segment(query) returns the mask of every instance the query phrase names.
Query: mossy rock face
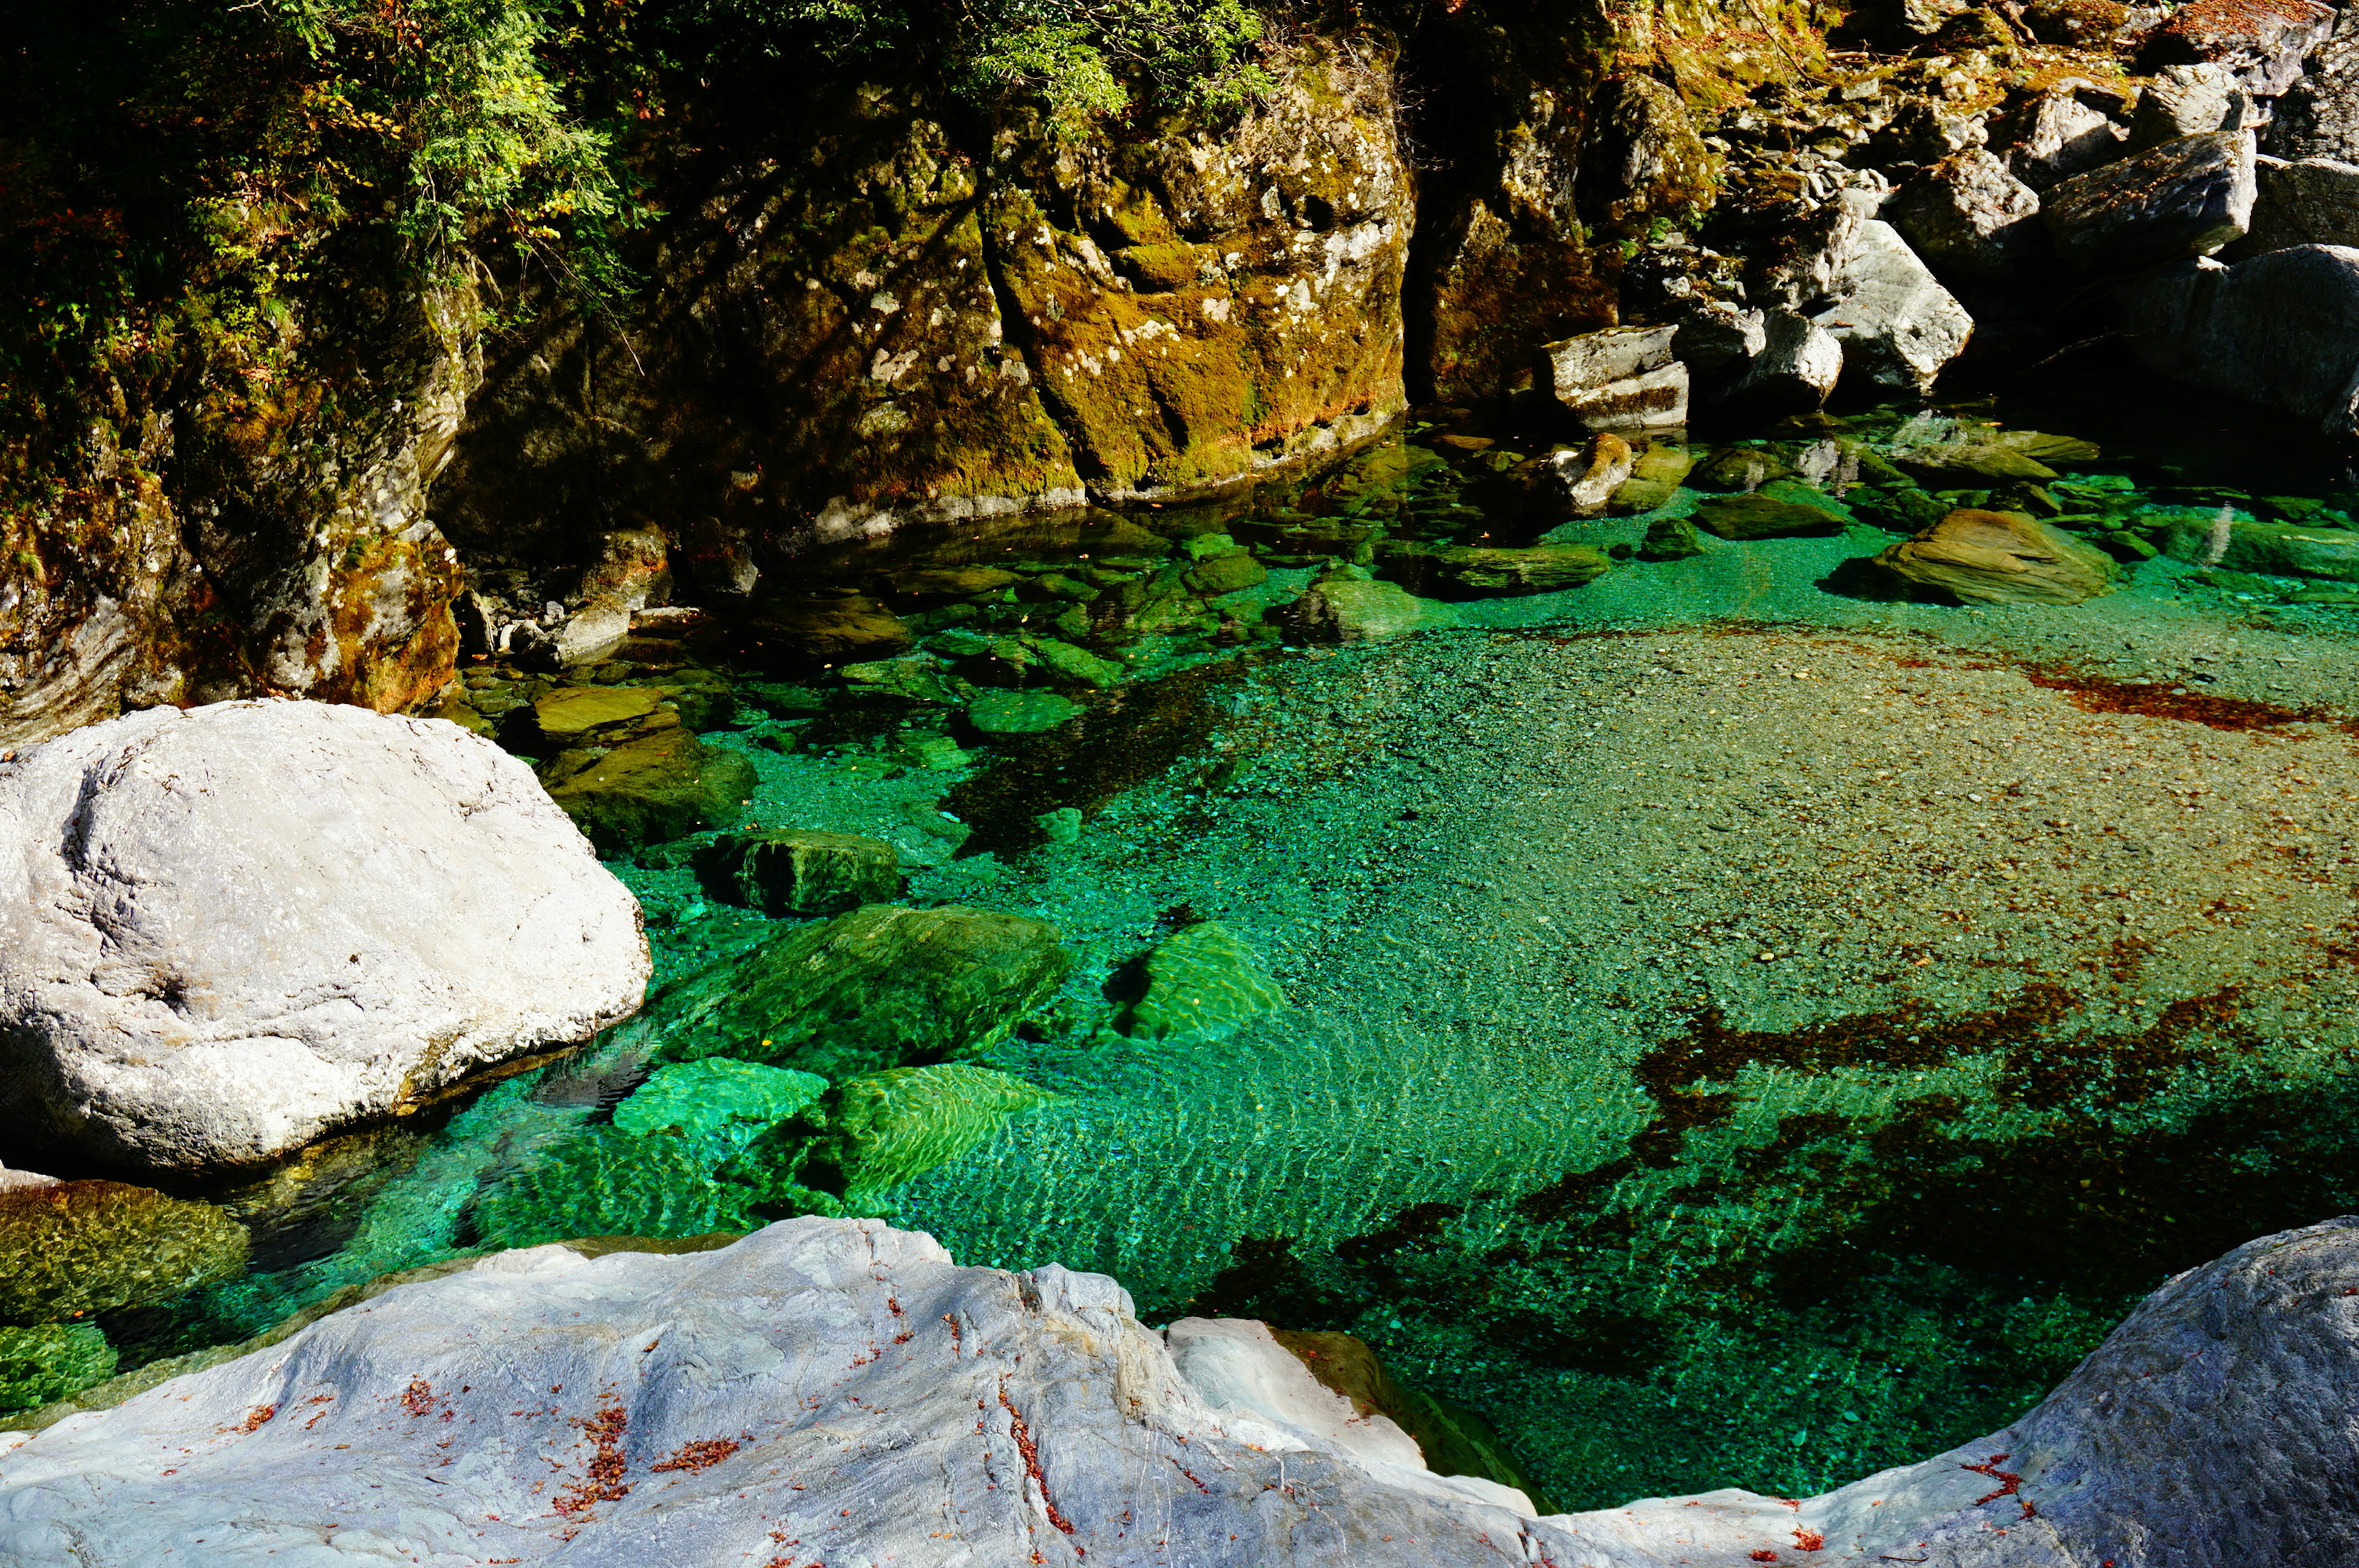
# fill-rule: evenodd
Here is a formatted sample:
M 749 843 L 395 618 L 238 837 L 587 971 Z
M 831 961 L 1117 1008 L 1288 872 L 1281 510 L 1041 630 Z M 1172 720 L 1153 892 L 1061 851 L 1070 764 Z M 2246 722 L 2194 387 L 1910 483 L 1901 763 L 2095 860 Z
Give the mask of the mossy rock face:
M 761 1223 L 747 1211 L 750 1192 L 715 1180 L 712 1155 L 700 1141 L 636 1135 L 614 1126 L 591 1126 L 562 1144 L 538 1153 L 529 1165 L 479 1195 L 473 1208 L 476 1231 L 488 1246 L 525 1247 L 582 1236 L 696 1237 L 717 1231 L 747 1231 Z
M 707 1145 L 739 1146 L 812 1103 L 828 1089 L 828 1081 L 814 1075 L 724 1057 L 712 1057 L 660 1067 L 614 1109 L 614 1126 L 636 1136 L 672 1135 Z
M 960 1055 L 984 1047 L 1047 1001 L 1071 965 L 1054 928 L 1035 920 L 953 905 L 922 911 L 877 904 L 774 937 L 759 946 L 685 978 L 658 994 L 647 1008 L 650 1045 L 658 1060 L 677 1061 L 723 1055 L 800 1068 L 837 1081 L 868 1071 Z
M 148 1303 L 236 1272 L 246 1260 L 248 1239 L 246 1228 L 212 1205 L 175 1199 L 147 1188 L 104 1181 L 81 1181 L 0 1191 L 0 1323 L 36 1324 Z
M 1132 1037 L 1167 1043 L 1198 1043 L 1225 1038 L 1256 1018 L 1288 1005 L 1277 983 L 1263 970 L 1254 951 L 1220 923 L 1206 921 L 1184 928 L 1151 950 L 1143 959 L 1140 992 L 1124 1011 L 1116 1027 Z
M 777 829 L 719 840 L 712 853 L 728 869 L 725 883 L 740 903 L 768 914 L 832 914 L 898 897 L 905 883 L 895 848 L 885 841 L 858 836 L 797 829 Z
M 70 1397 L 113 1377 L 117 1364 L 117 1355 L 95 1324 L 51 1325 L 0 1328 L 0 1413 L 16 1413 Z
M 989 1138 L 1006 1121 L 1056 1097 L 1006 1074 L 962 1063 L 891 1070 L 857 1078 L 841 1085 L 775 1138 L 781 1153 L 799 1140 L 791 1153 L 798 1183 L 819 1191 L 841 1195 L 847 1208 L 857 1211 L 880 1193 L 964 1155 Z
M 602 856 L 612 857 L 637 846 L 725 826 L 736 820 L 757 781 L 752 763 L 737 752 L 705 744 L 685 729 L 672 728 L 628 741 L 602 753 L 588 751 L 563 752 L 541 769 L 551 799 L 571 815 Z

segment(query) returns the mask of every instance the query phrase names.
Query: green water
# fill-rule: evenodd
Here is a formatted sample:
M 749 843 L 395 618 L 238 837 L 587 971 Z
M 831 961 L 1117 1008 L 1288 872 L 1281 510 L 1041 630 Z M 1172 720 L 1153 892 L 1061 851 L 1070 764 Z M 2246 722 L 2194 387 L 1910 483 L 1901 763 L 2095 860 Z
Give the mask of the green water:
M 875 592 L 940 658 L 919 679 L 709 644 L 601 678 L 658 681 L 687 662 L 727 676 L 737 712 L 703 740 L 744 753 L 760 778 L 745 821 L 869 836 L 897 846 L 912 906 L 964 904 L 1049 922 L 1074 962 L 1057 996 L 973 1061 L 1054 1097 L 993 1119 L 951 1158 L 855 1206 L 937 1236 L 963 1261 L 1110 1271 L 1152 1323 L 1192 1311 L 1360 1334 L 1403 1379 L 1487 1416 L 1560 1507 L 1734 1485 L 1794 1497 L 1934 1452 L 2020 1414 L 2160 1279 L 2254 1235 L 2354 1206 L 2350 796 L 2359 781 L 2340 721 L 2359 643 L 2359 583 L 2217 568 L 2144 551 L 2216 518 L 2348 527 L 2333 464 L 2262 427 L 2079 430 L 2054 409 L 1964 406 L 1943 417 L 2103 438 L 2038 494 L 1961 488 L 1940 503 L 2036 505 L 2132 561 L 2117 592 L 2067 609 L 1911 602 L 1856 568 L 1887 545 L 1892 487 L 1847 481 L 1840 458 L 1958 429 L 1887 412 L 1752 438 L 1799 475 L 1769 487 L 1851 521 L 1836 534 L 1722 544 L 1683 561 L 1627 559 L 1652 524 L 1703 499 L 1683 488 L 1657 513 L 1562 524 L 1546 536 L 1617 556 L 1597 581 L 1563 592 L 1429 604 L 1432 631 L 1337 647 L 1297 642 L 1281 610 L 1336 557 L 1389 569 L 1386 541 L 1531 543 L 1497 476 L 1539 445 L 1433 415 L 1331 477 L 1269 484 L 1247 502 L 1130 514 L 1169 543 L 1228 535 L 1268 572 L 1240 592 L 1077 612 L 1067 584 L 1120 597 L 1157 563 L 1073 549 L 1069 518 L 818 551 L 797 571 Z M 577 1053 L 213 1195 L 255 1229 L 247 1274 L 103 1321 L 126 1365 L 253 1334 L 339 1288 L 506 1238 L 744 1228 L 778 1209 L 737 1167 L 608 1125 L 648 1065 L 632 1024 Z M 1144 953 L 1207 920 L 1248 947 L 1286 1003 L 1214 1038 L 1121 1033 Z M 610 862 L 640 898 L 666 982 L 793 927 L 726 901 L 673 845 Z M 978 736 L 942 672 L 1062 693 L 1078 715 L 1037 735 Z M 974 650 L 1028 633 L 1108 659 L 1104 689 Z M 1014 582 L 963 600 L 896 590 L 916 573 L 982 563 Z

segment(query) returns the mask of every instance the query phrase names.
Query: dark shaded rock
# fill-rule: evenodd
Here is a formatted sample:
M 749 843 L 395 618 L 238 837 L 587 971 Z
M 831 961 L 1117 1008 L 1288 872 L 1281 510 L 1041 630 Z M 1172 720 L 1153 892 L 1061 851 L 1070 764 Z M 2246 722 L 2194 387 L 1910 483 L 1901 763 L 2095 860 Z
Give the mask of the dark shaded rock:
M 1584 585 L 1611 568 L 1611 559 L 1599 550 L 1581 546 L 1549 546 L 1526 548 L 1495 548 L 1404 544 L 1392 546 L 1383 555 L 1386 574 L 1401 580 L 1412 592 L 1445 599 L 1509 597 L 1559 591 Z
M 2139 153 L 2188 136 L 2245 130 L 2250 101 L 2226 68 L 2208 63 L 2171 65 L 2158 73 L 2139 95 L 2127 133 L 2127 150 Z
M 1548 385 L 1555 398 L 1587 430 L 1624 433 L 1683 426 L 1687 417 L 1689 384 L 1687 368 L 1671 358 L 1676 327 L 1623 327 L 1584 334 L 1545 345 L 1541 351 Z
M 2267 156 L 2256 159 L 2256 194 L 2247 234 L 2223 250 L 2223 259 L 2235 260 L 2302 244 L 2359 245 L 2359 166 L 2324 157 L 2289 162 Z
M 1004 1035 L 1052 995 L 1071 964 L 1053 927 L 1026 918 L 952 905 L 925 911 L 874 904 L 821 924 L 791 930 L 667 987 L 646 1011 L 650 1054 L 663 1062 L 722 1055 L 813 1071 L 831 1079 L 973 1053 Z
M 1816 507 L 1756 492 L 1706 500 L 1699 504 L 1694 514 L 1695 524 L 1719 537 L 1731 540 L 1835 534 L 1846 525 L 1843 518 Z
M 1505 477 L 1505 483 L 1521 511 L 1543 526 L 1602 514 L 1636 467 L 1637 458 L 1630 444 L 1611 432 L 1600 432 L 1583 448 L 1562 448 L 1524 462 Z
M 2359 249 L 2305 244 L 2258 255 L 2227 266 L 2207 259 L 2162 269 L 2125 285 L 2116 293 L 2124 328 L 2141 363 L 2159 373 L 2288 413 L 2340 441 L 2359 437 Z
M 2023 10 L 2023 22 L 2037 40 L 2054 47 L 2093 49 L 2107 46 L 2128 22 L 2128 7 L 2115 0 L 2035 0 Z
M 1710 205 L 1715 190 L 1715 159 L 1700 136 L 1680 95 L 1648 76 L 1635 73 L 1614 76 L 1599 86 L 1591 101 L 1574 188 L 1582 217 L 1593 225 L 1607 229 L 1643 228 L 1650 217 Z
M 723 836 L 710 851 L 712 879 L 729 889 L 739 902 L 770 915 L 838 914 L 864 904 L 884 903 L 900 896 L 904 881 L 894 848 L 880 840 L 851 835 L 797 829 L 772 829 L 755 834 Z
M 1994 441 L 1962 441 L 1895 451 L 1892 461 L 1903 470 L 1937 488 L 1986 486 L 2018 481 L 2041 481 L 2059 478 L 2057 471 L 2023 451 Z
M 0 1323 L 39 1324 L 156 1301 L 237 1271 L 247 1257 L 247 1231 L 212 1205 L 175 1199 L 147 1188 L 104 1181 L 79 1181 L 0 1190 Z
M 1685 480 L 1690 488 L 1714 492 L 1752 492 L 1775 480 L 1789 476 L 1794 471 L 1775 450 L 1761 447 L 1741 446 L 1721 449 L 1693 469 Z
M 719 622 L 691 641 L 701 648 L 716 643 L 739 655 L 758 663 L 815 662 L 834 665 L 890 657 L 908 651 L 914 640 L 907 625 L 874 599 L 847 595 L 804 600 L 775 600 L 765 602 L 744 622 Z
M 2009 122 L 2006 157 L 2010 173 L 2035 191 L 2045 191 L 2060 180 L 2100 166 L 2123 152 L 2124 132 L 2103 114 L 2080 103 L 2068 93 L 2050 92 L 2035 99 Z
M 2344 12 L 2335 35 L 2316 51 L 2310 72 L 2293 82 L 2276 104 L 2267 143 L 2268 152 L 2289 160 L 2321 157 L 2359 164 L 2359 13 Z
M 739 817 L 758 780 L 752 763 L 738 752 L 705 744 L 685 729 L 671 728 L 633 739 L 602 752 L 593 749 L 561 752 L 540 770 L 550 798 L 567 812 L 604 858 L 618 855 L 636 846 L 729 825 Z
M 1929 168 L 1900 189 L 1886 210 L 1892 222 L 1934 266 L 1974 279 L 1994 279 L 2017 268 L 2038 251 L 2041 235 L 2034 221 L 2040 205 L 2038 194 L 1985 148 L 1974 147 L 1959 152 Z
M 2300 75 L 2305 56 L 2332 33 L 2337 14 L 2332 7 L 2309 0 L 2190 0 L 2147 35 L 2135 61 L 2136 70 L 2149 74 L 2169 65 L 2218 64 L 2236 73 L 2238 83 L 2265 97 L 2281 93 Z
M 1692 380 L 1701 385 L 1720 383 L 1741 373 L 1762 350 L 1766 341 L 1764 314 L 1758 309 L 1746 309 L 1722 300 L 1707 300 L 1695 304 L 1680 318 L 1672 351 L 1690 368 Z
M 2058 251 L 2066 262 L 2085 274 L 2125 272 L 2210 253 L 2246 232 L 2256 193 L 2253 138 L 2241 132 L 2189 136 L 2060 183 L 2049 192 L 2043 216 Z
M 2114 564 L 2105 552 L 2019 513 L 1959 509 L 1913 538 L 1887 546 L 1875 561 L 1915 585 L 1946 591 L 1966 600 L 1996 604 L 2071 605 L 2110 592 L 2116 584 Z

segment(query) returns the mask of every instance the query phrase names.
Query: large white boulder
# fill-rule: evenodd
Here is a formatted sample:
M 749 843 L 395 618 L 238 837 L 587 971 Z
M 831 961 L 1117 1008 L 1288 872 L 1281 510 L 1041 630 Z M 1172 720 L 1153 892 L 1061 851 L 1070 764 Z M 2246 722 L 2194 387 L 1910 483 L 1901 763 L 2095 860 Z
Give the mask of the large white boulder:
M 443 1277 L 397 1286 L 242 1358 L 168 1381 L 113 1408 L 68 1415 L 0 1456 L 0 1560 L 16 1568 L 543 1564 L 586 1568 L 787 1563 L 932 1568 L 1324 1565 L 1646 1568 L 1762 1562 L 1914 1562 L 1943 1568 L 2266 1568 L 2343 1563 L 2359 1533 L 2359 1452 L 2348 1410 L 2359 1376 L 2359 1217 L 2262 1238 L 2163 1286 L 2040 1407 L 2002 1433 L 1808 1500 L 1728 1490 L 1537 1519 L 1509 1487 L 1428 1473 L 1406 1433 L 1330 1394 L 1252 1324 L 1187 1319 L 1157 1335 L 1112 1281 L 1049 1266 L 1022 1273 L 956 1266 L 935 1241 L 868 1220 L 794 1219 L 710 1253 L 590 1257 L 561 1244 L 500 1254 Z
M 401 1109 L 476 1067 L 589 1035 L 636 1008 L 651 969 L 636 903 L 520 761 L 451 723 L 310 702 L 239 701 L 190 709 L 156 708 L 92 726 L 0 761 L 0 1104 L 16 1136 L 122 1164 L 176 1171 L 266 1159 L 358 1119 Z
M 1814 321 L 1843 346 L 1844 372 L 1876 386 L 1919 394 L 1929 391 L 1943 367 L 1962 351 L 1974 326 L 1971 316 L 1888 222 L 1871 219 L 1859 223 L 1855 248 L 1845 257 L 1830 287 L 1834 303 L 1815 314 Z

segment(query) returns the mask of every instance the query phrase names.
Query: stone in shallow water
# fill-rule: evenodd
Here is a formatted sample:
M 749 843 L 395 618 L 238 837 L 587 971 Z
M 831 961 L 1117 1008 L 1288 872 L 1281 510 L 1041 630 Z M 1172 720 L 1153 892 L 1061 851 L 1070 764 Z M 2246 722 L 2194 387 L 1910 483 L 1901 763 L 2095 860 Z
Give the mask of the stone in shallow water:
M 0 1414 L 28 1411 L 71 1396 L 114 1376 L 118 1357 L 98 1326 L 87 1324 L 51 1324 L 27 1327 L 0 1327 Z
M 560 747 L 582 745 L 601 732 L 621 732 L 658 715 L 661 694 L 652 688 L 641 687 L 569 687 L 545 693 L 533 703 L 534 719 L 543 741 Z
M 1322 572 L 1290 610 L 1288 617 L 1296 634 L 1306 640 L 1343 643 L 1381 640 L 1456 623 L 1453 612 L 1444 606 L 1419 600 L 1397 584 L 1377 580 L 1364 567 L 1340 565 Z
M 627 741 L 599 755 L 590 752 L 562 752 L 543 769 L 550 797 L 571 816 L 602 855 L 612 857 L 634 847 L 726 825 L 737 818 L 758 781 L 751 762 L 734 751 L 706 744 L 684 729 L 670 729 Z
M 881 840 L 858 836 L 799 829 L 772 829 L 755 834 L 724 836 L 715 846 L 715 860 L 728 867 L 727 881 L 741 902 L 767 914 L 831 914 L 900 896 L 904 881 L 895 847 Z
M 79 1181 L 0 1190 L 0 1321 L 38 1323 L 157 1301 L 200 1283 L 235 1273 L 247 1256 L 247 1230 L 212 1205 L 176 1199 L 147 1188 L 105 1181 Z
M 1267 570 L 1248 553 L 1241 549 L 1209 557 L 1184 573 L 1183 580 L 1190 591 L 1210 598 L 1260 586 L 1267 578 Z
M 615 1108 L 613 1123 L 623 1130 L 640 1136 L 673 1131 L 690 1140 L 715 1140 L 731 1145 L 741 1144 L 807 1107 L 827 1090 L 827 1080 L 815 1075 L 724 1057 L 712 1057 L 662 1066 Z
M 1133 1037 L 1168 1043 L 1193 1043 L 1224 1038 L 1258 1016 L 1288 1005 L 1283 990 L 1261 968 L 1254 951 L 1219 922 L 1205 921 L 1184 928 L 1151 950 L 1143 960 L 1144 991 L 1125 1011 L 1117 1027 Z
M 1690 558 L 1704 553 L 1694 521 L 1686 517 L 1661 518 L 1651 524 L 1636 552 L 1639 560 L 1658 563 Z
M 952 905 L 922 911 L 876 904 L 782 935 L 665 988 L 646 1010 L 649 1047 L 657 1059 L 681 1060 L 721 1054 L 799 1067 L 832 1078 L 972 1052 L 1001 1037 L 1053 995 L 1071 963 L 1052 926 L 1022 917 Z
M 1057 1097 L 1006 1074 L 962 1063 L 888 1070 L 846 1081 L 763 1143 L 799 1141 L 794 1180 L 814 1189 L 842 1195 L 848 1206 L 862 1207 L 875 1195 L 962 1156 L 992 1135 L 1006 1120 Z
M 2072 605 L 2111 591 L 2116 586 L 2114 563 L 2104 552 L 2022 514 L 1960 509 L 1913 538 L 1887 546 L 1875 559 L 1912 583 L 1950 591 L 1962 599 L 1986 603 Z
M 2179 559 L 2266 574 L 2359 581 L 2359 532 L 2332 528 L 2301 528 L 2234 520 L 2214 556 L 2214 529 L 2208 522 L 2189 518 L 2172 520 L 2165 535 L 2165 551 Z
M 1757 493 L 1713 498 L 1700 503 L 1694 515 L 1696 525 L 1723 539 L 1739 540 L 1839 533 L 1845 525 L 1843 518 L 1813 506 Z
M 687 1237 L 752 1228 L 758 1223 L 745 1209 L 751 1191 L 714 1180 L 712 1157 L 701 1141 L 636 1136 L 615 1126 L 592 1125 L 560 1145 L 535 1152 L 528 1165 L 479 1195 L 473 1207 L 474 1227 L 484 1240 L 494 1246 L 520 1247 L 585 1236 Z
M 1035 733 L 1050 730 L 1080 715 L 1080 707 L 1054 692 L 1033 690 L 989 690 L 977 697 L 966 708 L 966 719 L 979 731 L 986 735 Z
M 1098 687 L 1106 687 L 1120 683 L 1125 673 L 1123 666 L 1112 661 L 1099 657 L 1074 644 L 1055 639 L 1041 638 L 1032 647 L 1041 664 L 1058 675 Z

